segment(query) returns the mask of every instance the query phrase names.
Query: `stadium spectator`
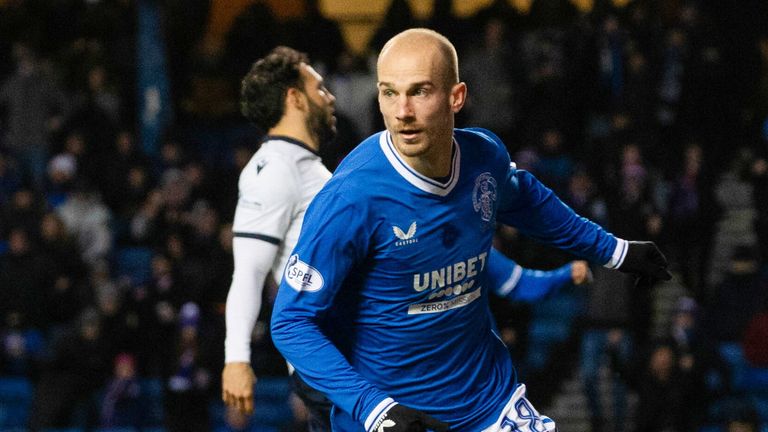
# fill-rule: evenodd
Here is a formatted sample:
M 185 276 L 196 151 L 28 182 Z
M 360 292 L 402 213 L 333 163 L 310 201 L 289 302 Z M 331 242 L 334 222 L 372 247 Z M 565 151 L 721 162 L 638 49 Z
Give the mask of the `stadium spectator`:
M 211 372 L 210 365 L 206 363 L 206 352 L 200 333 L 200 312 L 198 304 L 188 302 L 183 304 L 179 310 L 173 348 L 173 352 L 168 368 L 163 374 L 165 393 L 164 403 L 165 413 L 165 425 L 169 432 L 186 432 L 206 431 L 210 430 L 210 420 L 208 412 L 208 401 L 211 395 Z
M 721 359 L 716 346 L 702 332 L 700 307 L 692 297 L 683 296 L 676 301 L 672 314 L 669 332 L 670 341 L 677 354 L 680 380 L 679 385 L 686 415 L 677 417 L 676 428 L 681 431 L 697 430 L 706 423 L 708 409 L 717 398 L 722 396 L 727 392 L 730 375 L 726 365 Z
M 592 177 L 585 168 L 576 167 L 573 174 L 568 180 L 568 188 L 566 193 L 564 194 L 563 199 L 575 212 L 596 222 L 603 226 L 608 226 L 608 208 L 604 197 L 596 187 Z
M 717 342 L 732 342 L 741 340 L 747 324 L 759 311 L 768 296 L 767 281 L 761 279 L 759 271 L 759 262 L 754 248 L 749 246 L 737 246 L 732 253 L 724 279 L 715 288 L 714 297 L 705 309 L 704 314 L 704 327 L 707 335 Z
M 515 76 L 516 64 L 514 53 L 506 35 L 508 24 L 499 17 L 490 18 L 482 25 L 483 33 L 481 43 L 468 45 L 464 50 L 465 60 L 462 64 L 461 75 L 473 88 L 472 98 L 467 101 L 466 123 L 493 130 L 510 146 L 512 152 L 517 144 L 515 135 L 519 116 L 519 76 Z
M 20 165 L 25 176 L 35 187 L 40 188 L 44 183 L 46 163 L 50 149 L 52 134 L 57 132 L 61 127 L 68 114 L 69 106 L 67 99 L 62 89 L 58 87 L 56 78 L 44 68 L 38 55 L 29 45 L 18 42 L 13 45 L 13 56 L 17 66 L 16 71 L 0 85 L 0 104 L 6 113 L 5 144 Z
M 756 204 L 768 202 L 768 114 L 766 114 L 765 128 L 766 130 L 766 136 L 760 141 L 762 145 L 758 147 L 755 155 L 756 157 L 749 168 L 749 177 L 751 181 L 753 189 L 753 200 L 757 214 L 755 215 L 754 228 L 760 250 L 761 256 L 768 259 L 768 206 Z M 766 61 L 768 64 L 768 37 L 766 43 Z M 766 86 L 768 89 L 768 77 L 766 77 Z
M 540 156 L 535 169 L 538 178 L 548 187 L 560 196 L 565 196 L 569 179 L 573 176 L 574 164 L 573 159 L 565 147 L 565 137 L 562 131 L 556 127 L 550 127 L 543 130 L 538 141 L 539 150 L 538 152 Z
M 679 374 L 677 354 L 670 340 L 662 340 L 654 343 L 648 355 L 644 358 L 638 382 L 638 391 L 639 401 L 636 416 L 636 432 L 684 432 L 677 427 L 680 416 L 684 416 L 688 413 L 682 408 L 684 403 L 679 383 Z
M 11 197 L 10 203 L 2 208 L 2 212 L 0 212 L 0 231 L 7 240 L 11 228 L 22 228 L 28 233 L 33 233 L 37 231 L 40 222 L 45 211 L 45 206 L 37 192 L 29 187 L 20 187 Z
M 73 319 L 88 305 L 90 298 L 90 292 L 86 278 L 89 270 L 81 257 L 80 250 L 74 238 L 70 235 L 59 216 L 54 212 L 48 212 L 42 218 L 39 230 L 39 255 L 43 260 L 44 266 L 50 273 L 50 281 L 45 292 L 45 313 L 49 320 L 51 325 L 60 329 L 64 327 Z
M 294 27 L 286 39 L 286 45 L 293 47 L 300 51 L 305 52 L 312 61 L 315 68 L 321 75 L 328 76 L 336 71 L 339 58 L 347 49 L 345 40 L 342 35 L 341 28 L 337 22 L 326 17 L 322 12 L 320 6 L 320 0 L 306 0 L 305 5 L 305 11 L 302 17 L 290 24 Z
M 6 152 L 0 150 L 0 209 L 6 207 L 11 200 L 11 196 L 21 187 L 22 179 L 20 174 L 16 166 L 15 160 L 9 156 Z
M 636 288 L 631 277 L 597 267 L 594 271 L 594 280 L 589 291 L 581 338 L 580 372 L 584 384 L 590 412 L 590 421 L 593 432 L 602 431 L 608 424 L 612 425 L 611 430 L 622 431 L 626 427 L 628 384 L 628 371 L 636 348 L 637 332 L 635 320 L 637 306 L 634 301 Z M 610 412 L 605 408 L 601 397 L 600 386 L 603 369 L 609 371 L 608 383 L 611 397 Z
M 432 13 L 428 19 L 424 22 L 424 27 L 432 29 L 447 36 L 449 40 L 455 40 L 457 47 L 463 48 L 467 36 L 467 32 L 472 27 L 468 20 L 457 16 L 454 12 L 454 0 L 435 0 L 433 3 Z
M 127 219 L 136 213 L 134 206 L 144 199 L 153 179 L 151 168 L 151 160 L 136 147 L 133 131 L 126 128 L 118 128 L 115 133 L 115 137 L 110 148 L 104 150 L 98 158 L 98 164 L 101 168 L 98 173 L 96 181 L 102 194 L 104 201 L 119 219 Z M 133 179 L 136 174 L 132 174 L 133 170 L 143 173 L 144 181 L 138 181 L 138 185 L 133 184 L 139 179 Z
M 0 291 L 0 315 L 4 320 L 11 314 L 20 314 L 23 321 L 36 328 L 47 329 L 49 322 L 49 318 L 45 312 L 47 286 L 51 281 L 49 273 L 51 269 L 47 268 L 44 260 L 37 252 L 30 233 L 23 228 L 17 227 L 11 229 L 8 235 L 8 253 L 0 257 L 0 286 L 4 287 Z
M 744 335 L 741 341 L 743 346 L 746 359 L 750 362 L 750 364 L 756 367 L 768 368 L 768 344 L 765 343 L 768 341 L 768 299 L 764 304 L 762 310 L 753 317 L 748 323 L 744 332 Z
M 370 39 L 368 46 L 369 52 L 376 54 L 380 52 L 386 41 L 396 34 L 417 24 L 417 20 L 408 1 L 402 0 L 393 0 L 389 5 L 381 22 Z
M 67 427 L 73 424 L 80 424 L 84 427 L 94 427 L 98 421 L 98 406 L 94 393 L 99 389 L 109 373 L 111 359 L 116 353 L 108 335 L 103 333 L 99 315 L 94 309 L 88 308 L 82 311 L 70 329 L 57 340 L 53 342 L 51 357 L 42 365 L 40 377 L 36 384 L 30 418 L 30 429 L 35 430 L 56 427 Z
M 679 267 L 683 282 L 701 299 L 706 294 L 700 290 L 704 287 L 709 258 L 709 252 L 714 232 L 714 223 L 718 218 L 718 208 L 713 195 L 714 184 L 709 181 L 712 177 L 703 172 L 706 168 L 704 151 L 699 143 L 690 143 L 684 150 L 682 164 L 670 186 L 666 232 L 669 244 L 668 249 Z
M 99 427 L 104 428 L 131 427 L 140 427 L 144 424 L 143 420 L 146 416 L 142 402 L 142 394 L 136 367 L 135 359 L 130 353 L 120 353 L 114 358 L 112 375 L 108 380 L 104 388 L 104 392 L 101 404 Z
M 45 196 L 47 205 L 54 209 L 62 205 L 67 199 L 71 190 L 70 190 L 77 176 L 77 161 L 73 155 L 66 153 L 62 153 L 55 156 L 48 161 L 47 177 L 48 181 L 46 187 Z
M 729 410 L 725 422 L 725 432 L 759 432 L 762 423 L 758 413 L 753 405 L 745 400 L 740 402 L 736 402 L 728 405 Z
M 39 329 L 24 322 L 23 314 L 16 312 L 12 312 L 5 315 L 0 330 L 0 376 L 23 378 L 37 378 L 41 364 L 44 360 L 48 346 L 44 333 Z
M 64 204 L 58 207 L 56 211 L 66 227 L 76 240 L 80 249 L 82 259 L 90 266 L 100 261 L 108 259 L 112 249 L 113 233 L 110 228 L 111 213 L 102 201 L 94 186 L 83 179 L 79 179 L 77 183 L 73 186 L 69 197 Z

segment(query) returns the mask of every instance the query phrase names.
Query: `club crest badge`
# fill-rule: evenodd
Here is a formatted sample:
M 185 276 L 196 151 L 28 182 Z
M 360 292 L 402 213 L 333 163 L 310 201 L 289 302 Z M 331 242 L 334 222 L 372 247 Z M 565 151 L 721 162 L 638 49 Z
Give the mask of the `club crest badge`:
M 495 203 L 497 199 L 497 182 L 488 171 L 479 175 L 476 179 L 472 197 L 473 207 L 475 211 L 479 213 L 482 221 L 487 225 L 491 225 L 495 223 Z

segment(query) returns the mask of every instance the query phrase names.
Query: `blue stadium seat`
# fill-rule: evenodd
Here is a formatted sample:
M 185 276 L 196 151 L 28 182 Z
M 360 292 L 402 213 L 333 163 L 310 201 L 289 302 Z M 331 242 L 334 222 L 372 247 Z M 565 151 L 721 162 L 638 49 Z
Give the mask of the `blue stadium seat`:
M 135 428 L 129 427 L 113 427 L 109 428 L 101 428 L 95 429 L 95 432 L 139 432 L 139 430 Z
M 287 402 L 281 403 L 276 402 L 268 400 L 257 400 L 254 413 L 244 431 L 251 432 L 267 432 L 279 430 L 281 426 L 285 426 L 291 422 L 293 415 Z M 211 418 L 212 430 L 220 432 L 235 432 L 232 428 L 227 425 L 226 420 L 226 409 L 222 401 L 217 400 L 210 403 L 209 412 Z
M 151 249 L 146 247 L 125 247 L 116 251 L 115 256 L 115 273 L 117 277 L 128 277 L 132 285 L 138 285 L 149 281 L 151 277 L 151 265 L 153 254 Z
M 255 391 L 255 401 L 256 407 L 253 418 L 253 424 L 260 426 L 272 426 L 277 427 L 289 424 L 293 416 L 289 403 L 289 397 L 291 390 L 289 377 L 265 377 L 258 380 Z
M 23 428 L 26 424 L 29 417 L 29 407 L 18 403 L 4 402 L 0 404 L 0 427 L 4 430 L 10 428 Z
M 163 389 L 161 379 L 151 378 L 147 378 L 140 381 L 141 392 L 145 400 L 146 412 L 145 424 L 160 425 L 162 424 L 164 415 L 163 408 Z M 143 432 L 150 429 L 144 429 Z
M 738 342 L 724 342 L 719 345 L 718 350 L 721 357 L 730 367 L 742 367 L 747 364 L 742 347 Z
M 280 430 L 279 428 L 271 426 L 266 426 L 254 425 L 249 427 L 244 430 L 236 431 L 232 428 L 226 425 L 221 425 L 211 429 L 215 432 L 279 432 Z
M 709 408 L 708 417 L 711 421 L 715 422 L 720 423 L 724 422 L 727 414 L 735 399 L 733 397 L 726 396 L 714 401 Z
M 259 401 L 257 401 L 253 417 L 253 424 L 263 426 L 281 426 L 291 422 L 293 415 L 291 409 L 287 402 L 281 403 L 270 403 Z
M 545 367 L 549 359 L 551 348 L 551 344 L 542 342 L 535 339 L 530 339 L 529 345 L 527 351 L 525 361 L 522 365 L 518 365 L 518 367 L 526 367 L 530 370 L 540 370 Z
M 15 400 L 31 400 L 33 388 L 30 379 L 18 377 L 2 377 L 0 380 L 0 400 L 4 401 Z
M 760 396 L 754 395 L 750 397 L 750 401 L 754 407 L 758 414 L 760 418 L 762 423 L 768 424 L 768 396 Z
M 745 407 L 753 408 L 759 416 L 760 420 L 763 424 L 768 424 L 768 396 L 751 395 L 747 396 L 732 396 L 725 396 L 715 401 L 710 407 L 708 415 L 711 421 L 722 423 L 727 419 L 729 414 L 735 409 L 742 409 Z
M 718 347 L 718 351 L 722 360 L 728 365 L 731 375 L 731 383 L 730 383 L 734 390 L 741 391 L 743 390 L 744 378 L 744 374 L 749 365 L 744 355 L 742 347 L 738 342 L 728 342 L 726 343 L 721 343 Z
M 287 377 L 262 377 L 258 379 L 255 391 L 255 398 L 260 399 L 264 398 L 271 399 L 275 399 L 286 400 L 291 391 L 290 379 Z
M 533 307 L 534 315 L 538 317 L 547 317 L 551 319 L 560 319 L 569 321 L 580 314 L 583 308 L 583 301 L 576 295 L 565 293 L 561 293 L 553 297 L 544 301 L 536 303 Z
M 551 343 L 555 343 L 565 341 L 569 336 L 571 328 L 569 323 L 558 320 L 542 319 L 534 319 L 531 323 L 529 331 L 529 339 L 533 340 L 534 339 Z
M 33 395 L 33 388 L 31 383 L 27 378 L 4 377 L 0 379 L 0 428 L 16 428 L 25 426 L 29 418 L 29 412 Z
M 733 342 L 721 343 L 718 348 L 721 358 L 728 364 L 731 374 L 731 384 L 734 390 L 741 393 L 751 394 L 755 394 L 759 396 L 764 396 L 768 395 L 768 368 L 758 368 L 751 365 L 746 359 L 741 344 Z
M 768 368 L 757 368 L 750 365 L 745 366 L 740 375 L 740 381 L 737 388 L 751 394 L 768 396 Z
M 525 359 L 518 366 L 534 371 L 543 369 L 548 363 L 554 349 L 560 344 L 568 340 L 572 332 L 575 319 L 583 314 L 586 303 L 586 294 L 582 287 L 569 286 L 565 288 L 552 297 L 534 304 L 532 309 L 533 315 L 528 332 L 528 339 L 529 343 Z
M 45 428 L 47 429 L 43 429 L 39 432 L 84 432 L 84 430 L 80 428 Z
M 279 432 L 279 428 L 271 426 L 261 426 L 257 425 L 251 428 L 250 428 L 248 432 Z

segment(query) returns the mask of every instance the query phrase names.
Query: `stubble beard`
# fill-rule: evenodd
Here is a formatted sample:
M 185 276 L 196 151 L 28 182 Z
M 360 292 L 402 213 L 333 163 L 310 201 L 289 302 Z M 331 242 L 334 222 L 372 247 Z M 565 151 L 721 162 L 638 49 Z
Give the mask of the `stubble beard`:
M 408 143 L 404 142 L 398 137 L 393 136 L 393 142 L 395 143 L 395 147 L 403 156 L 412 158 L 422 156 L 428 153 L 429 147 L 424 141 L 425 138 L 423 138 L 419 141 L 415 143 Z
M 337 130 L 333 122 L 333 118 L 328 112 L 319 105 L 308 99 L 308 103 L 310 110 L 307 120 L 307 128 L 314 137 L 318 145 L 322 147 L 324 145 L 334 140 L 337 134 Z

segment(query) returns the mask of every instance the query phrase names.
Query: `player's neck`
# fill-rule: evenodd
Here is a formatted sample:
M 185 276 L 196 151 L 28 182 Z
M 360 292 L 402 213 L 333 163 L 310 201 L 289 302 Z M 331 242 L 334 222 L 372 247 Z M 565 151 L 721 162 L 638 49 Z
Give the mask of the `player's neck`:
M 439 146 L 433 147 L 426 153 L 418 156 L 408 157 L 401 155 L 407 164 L 419 173 L 427 177 L 434 178 L 441 178 L 449 176 L 451 171 L 452 151 L 452 139 L 446 143 Z
M 285 136 L 300 141 L 316 152 L 319 152 L 319 144 L 315 136 L 308 131 L 305 125 L 301 125 L 291 124 L 290 122 L 282 121 L 272 128 L 268 130 L 268 135 L 274 135 Z

